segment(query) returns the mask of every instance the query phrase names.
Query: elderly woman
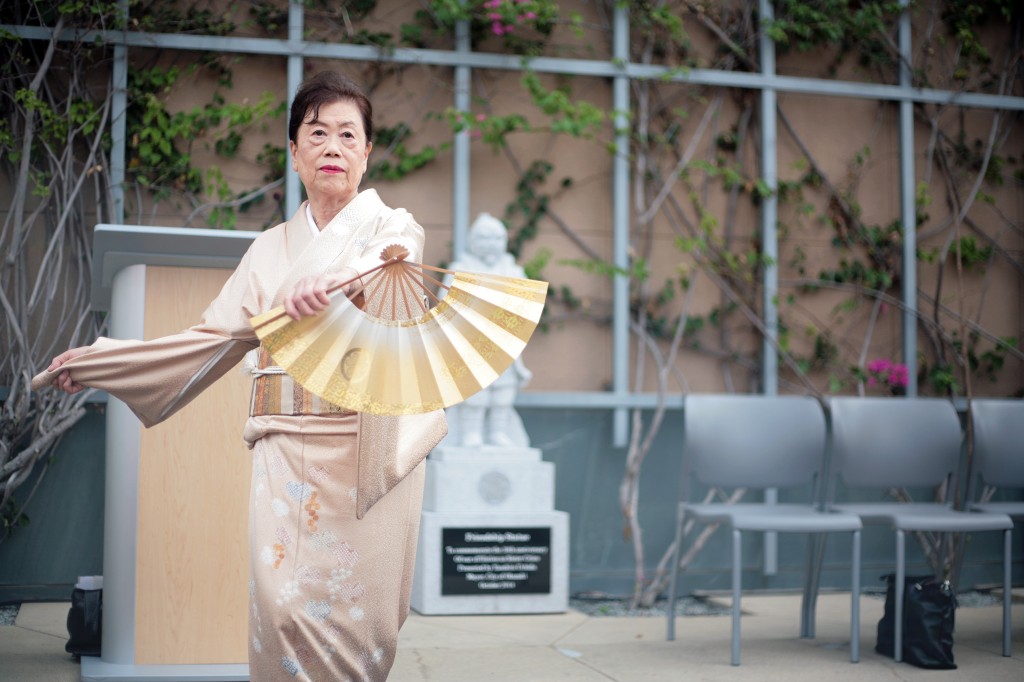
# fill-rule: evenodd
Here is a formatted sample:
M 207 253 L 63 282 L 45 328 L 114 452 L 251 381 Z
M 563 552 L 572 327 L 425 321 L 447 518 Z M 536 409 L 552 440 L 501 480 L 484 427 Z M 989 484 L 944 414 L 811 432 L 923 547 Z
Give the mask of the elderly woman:
M 318 399 L 271 366 L 250 325 L 249 318 L 281 304 L 292 318 L 318 314 L 330 303 L 326 291 L 379 263 L 379 252 L 390 243 L 406 246 L 412 260 L 422 260 L 423 230 L 406 210 L 387 208 L 374 190 L 358 191 L 372 146 L 371 102 L 351 80 L 327 71 L 305 81 L 294 98 L 288 125 L 292 163 L 309 197 L 290 220 L 259 235 L 197 325 L 172 336 L 143 342 L 100 338 L 91 346 L 69 350 L 54 359 L 47 371 L 54 386 L 73 394 L 87 385 L 104 389 L 125 402 L 147 427 L 166 419 L 248 354 L 254 378 L 251 414 L 243 435 L 254 453 L 250 499 L 250 674 L 253 681 L 295 677 L 312 680 L 385 680 L 394 660 L 398 632 L 408 613 L 423 486 L 423 458 L 445 433 L 444 413 L 395 418 L 356 414 Z

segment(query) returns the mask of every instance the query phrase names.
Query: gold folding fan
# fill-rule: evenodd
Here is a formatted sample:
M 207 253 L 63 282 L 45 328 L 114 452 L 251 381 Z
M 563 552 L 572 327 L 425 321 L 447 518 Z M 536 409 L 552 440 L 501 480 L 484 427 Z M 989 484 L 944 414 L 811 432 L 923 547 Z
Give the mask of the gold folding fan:
M 455 272 L 407 261 L 408 250 L 394 244 L 381 251 L 382 264 L 360 275 L 360 288 L 346 296 L 341 290 L 356 278 L 334 288 L 328 308 L 316 315 L 294 321 L 280 307 L 252 318 L 251 325 L 275 362 L 303 387 L 331 403 L 360 412 L 382 415 L 416 414 L 444 408 L 462 401 L 494 382 L 523 351 L 540 318 L 548 286 L 546 282 L 488 274 Z M 453 276 L 449 286 L 427 274 L 426 270 Z M 426 285 L 426 281 L 448 291 L 439 299 Z

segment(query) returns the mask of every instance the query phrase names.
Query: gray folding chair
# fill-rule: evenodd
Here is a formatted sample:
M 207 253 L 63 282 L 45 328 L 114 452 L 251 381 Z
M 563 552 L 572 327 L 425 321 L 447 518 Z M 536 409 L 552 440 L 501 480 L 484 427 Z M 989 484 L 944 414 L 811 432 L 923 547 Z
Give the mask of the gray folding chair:
M 975 471 L 974 490 L 968 499 L 977 500 L 984 485 L 1002 488 L 1015 488 L 1024 490 L 1024 400 L 974 399 L 971 405 L 971 411 L 974 434 L 974 465 Z M 1024 500 L 1012 501 L 975 501 L 968 506 L 971 510 L 1006 514 L 1015 519 L 1024 519 Z
M 702 523 L 718 523 L 732 529 L 732 665 L 740 665 L 741 576 L 742 572 L 741 536 L 743 531 L 820 533 L 843 531 L 852 533 L 851 608 L 850 661 L 859 661 L 860 520 L 853 514 L 822 511 L 812 504 L 718 503 L 692 503 L 685 501 L 690 476 L 709 486 L 721 488 L 765 489 L 812 485 L 812 501 L 817 500 L 825 449 L 825 421 L 820 405 L 813 398 L 746 395 L 692 395 L 685 398 L 682 500 L 678 507 L 668 609 L 668 640 L 675 639 L 675 608 L 679 560 L 684 526 L 689 519 Z
M 971 416 L 974 435 L 974 480 L 969 500 L 978 500 L 985 486 L 1024 491 L 1024 400 L 974 399 L 971 403 Z M 968 508 L 974 511 L 1005 514 L 1015 521 L 1024 520 L 1024 499 L 1000 501 L 976 501 L 969 503 Z M 1004 612 L 1004 653 L 1010 651 L 1010 635 L 1009 610 Z M 1012 576 L 1006 575 L 1003 583 L 1009 584 Z
M 1001 530 L 1004 534 L 1004 612 L 1003 655 L 1010 656 L 1010 611 L 1011 519 L 1003 513 L 966 512 L 953 510 L 949 499 L 942 502 L 877 502 L 835 503 L 836 483 L 841 480 L 848 488 L 869 487 L 885 490 L 896 488 L 935 488 L 947 482 L 947 492 L 953 489 L 952 481 L 958 470 L 962 444 L 962 435 L 959 418 L 952 404 L 943 399 L 849 398 L 830 399 L 831 429 L 831 457 L 827 501 L 829 508 L 858 515 L 864 524 L 886 524 L 894 528 L 896 541 L 895 612 L 894 658 L 902 661 L 905 546 L 907 532 L 934 532 L 965 533 Z M 805 598 L 810 619 L 807 635 L 813 635 L 813 608 L 817 594 L 816 566 L 810 571 Z

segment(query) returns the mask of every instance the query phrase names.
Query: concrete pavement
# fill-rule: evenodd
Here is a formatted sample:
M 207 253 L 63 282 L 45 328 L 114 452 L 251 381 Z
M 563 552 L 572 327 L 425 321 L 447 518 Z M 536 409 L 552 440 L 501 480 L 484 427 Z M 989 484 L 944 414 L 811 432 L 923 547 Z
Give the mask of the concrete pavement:
M 861 663 L 849 664 L 848 638 L 849 594 L 824 594 L 819 599 L 816 640 L 799 640 L 799 595 L 743 595 L 742 666 L 729 666 L 730 619 L 726 616 L 685 617 L 677 620 L 677 641 L 665 641 L 665 619 L 650 617 L 591 617 L 576 611 L 554 615 L 472 616 L 423 616 L 413 612 L 402 631 L 397 659 L 389 679 L 393 682 L 540 682 L 562 680 L 585 682 L 649 682 L 685 680 L 746 680 L 790 682 L 832 680 L 873 680 L 1014 681 L 1024 680 L 1024 593 L 1018 591 L 1014 598 L 1013 629 L 1014 656 L 1001 657 L 1001 609 L 997 606 L 959 608 L 954 650 L 958 671 L 926 671 L 874 654 L 875 628 L 884 606 L 878 598 L 862 597 Z M 79 666 L 65 652 L 67 603 L 22 605 L 14 626 L 0 626 L 0 682 L 71 682 L 79 680 Z

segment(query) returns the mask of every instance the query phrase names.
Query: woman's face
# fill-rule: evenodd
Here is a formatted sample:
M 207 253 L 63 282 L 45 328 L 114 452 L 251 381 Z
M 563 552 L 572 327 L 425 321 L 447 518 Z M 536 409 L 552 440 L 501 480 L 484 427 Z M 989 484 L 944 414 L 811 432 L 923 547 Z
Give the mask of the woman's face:
M 316 120 L 311 121 L 309 112 L 297 132 L 295 141 L 290 143 L 294 169 L 305 187 L 307 195 L 314 206 L 329 206 L 341 208 L 356 196 L 361 179 L 366 170 L 368 158 L 372 145 L 367 142 L 360 112 L 356 104 L 346 99 L 321 105 Z

